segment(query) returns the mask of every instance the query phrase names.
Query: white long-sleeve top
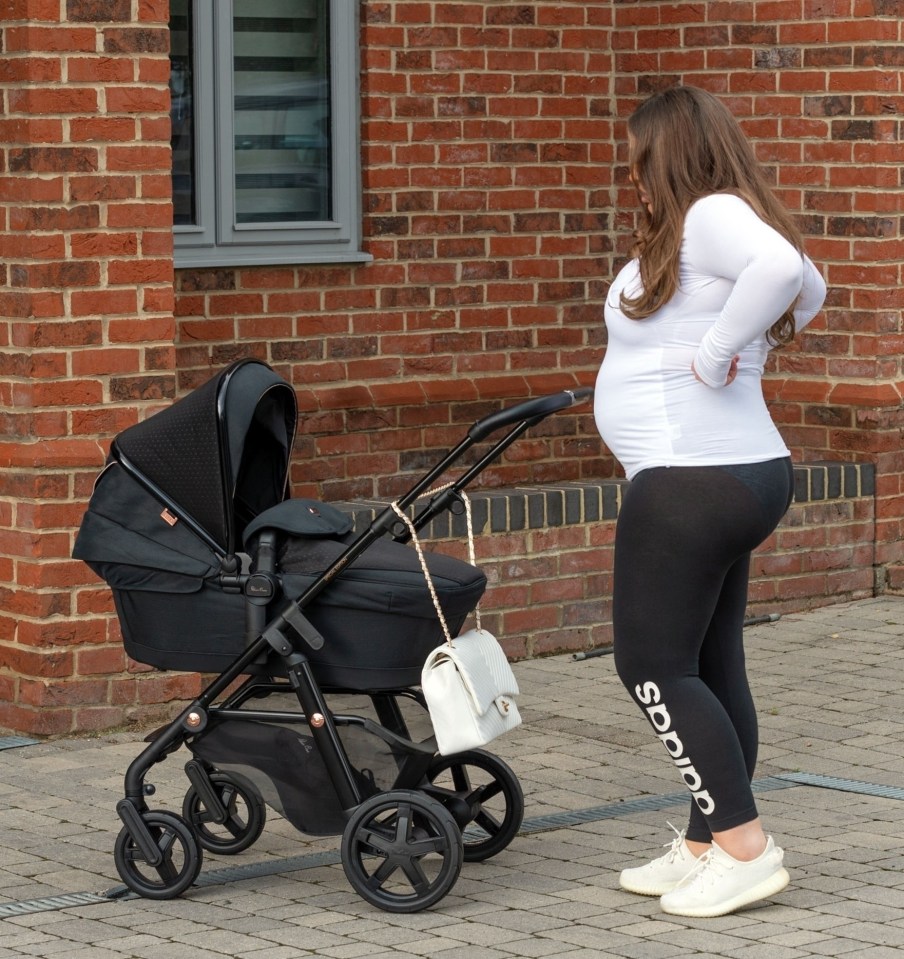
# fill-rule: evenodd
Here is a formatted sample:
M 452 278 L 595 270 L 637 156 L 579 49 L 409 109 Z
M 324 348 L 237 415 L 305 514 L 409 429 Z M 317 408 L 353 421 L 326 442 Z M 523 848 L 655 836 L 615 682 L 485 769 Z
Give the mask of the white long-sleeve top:
M 620 309 L 620 293 L 637 294 L 640 282 L 638 261 L 631 261 L 621 270 L 609 290 L 604 311 L 609 343 L 596 383 L 595 415 L 598 431 L 629 477 L 652 466 L 691 466 L 754 463 L 788 455 L 788 451 L 767 410 L 760 383 L 768 350 L 767 331 L 797 297 L 794 315 L 798 331 L 814 317 L 825 299 L 826 285 L 813 263 L 758 217 L 745 201 L 733 195 L 717 194 L 698 199 L 687 212 L 679 261 L 679 289 L 657 312 L 642 320 L 630 320 Z M 737 377 L 725 386 L 732 358 L 739 355 Z

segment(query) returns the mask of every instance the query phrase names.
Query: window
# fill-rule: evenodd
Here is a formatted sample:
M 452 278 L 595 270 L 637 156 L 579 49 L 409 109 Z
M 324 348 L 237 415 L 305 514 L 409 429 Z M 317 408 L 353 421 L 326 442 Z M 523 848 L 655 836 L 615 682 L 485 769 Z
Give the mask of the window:
M 356 261 L 371 259 L 360 251 L 360 200 L 358 132 L 358 73 L 356 3 L 344 0 L 170 0 L 172 159 L 176 267 Z

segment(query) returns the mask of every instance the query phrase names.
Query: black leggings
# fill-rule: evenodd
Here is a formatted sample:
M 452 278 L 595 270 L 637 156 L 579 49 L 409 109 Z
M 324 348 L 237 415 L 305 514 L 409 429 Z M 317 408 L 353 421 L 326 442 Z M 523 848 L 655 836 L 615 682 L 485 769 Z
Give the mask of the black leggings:
M 742 632 L 745 615 L 751 551 L 770 535 L 789 506 L 794 489 L 791 460 L 786 458 L 740 466 L 660 467 L 644 470 L 627 486 L 616 529 L 613 602 L 614 656 L 617 673 L 648 719 L 676 765 L 693 798 L 686 838 L 709 843 L 713 832 L 731 829 L 758 817 L 750 783 L 756 763 L 758 743 L 757 717 L 746 674 Z

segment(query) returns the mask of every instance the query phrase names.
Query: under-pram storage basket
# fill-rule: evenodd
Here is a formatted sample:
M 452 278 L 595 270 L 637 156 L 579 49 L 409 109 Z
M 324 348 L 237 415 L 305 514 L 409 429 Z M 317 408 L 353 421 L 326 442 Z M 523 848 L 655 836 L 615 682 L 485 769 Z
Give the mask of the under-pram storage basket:
M 240 776 L 252 783 L 270 807 L 280 812 L 293 826 L 309 835 L 335 835 L 341 833 L 347 820 L 323 759 L 306 729 L 303 725 L 240 719 L 221 721 L 214 718 L 205 730 L 188 744 L 193 755 L 219 770 Z M 404 752 L 359 723 L 339 725 L 338 733 L 363 799 L 393 787 L 405 758 Z

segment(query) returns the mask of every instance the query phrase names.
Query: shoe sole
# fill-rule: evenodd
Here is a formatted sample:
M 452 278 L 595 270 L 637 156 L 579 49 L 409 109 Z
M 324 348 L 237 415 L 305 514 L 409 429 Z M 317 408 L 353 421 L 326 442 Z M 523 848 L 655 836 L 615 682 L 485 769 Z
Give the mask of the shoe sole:
M 659 887 L 634 885 L 627 883 L 620 878 L 619 883 L 620 888 L 630 893 L 652 897 L 660 897 L 674 890 L 680 882 L 678 881 L 671 884 L 666 887 L 661 885 Z
M 663 912 L 668 914 L 692 918 L 713 918 L 725 915 L 758 901 L 774 896 L 785 888 L 790 883 L 790 877 L 786 869 L 780 868 L 777 872 L 768 877 L 755 886 L 732 898 L 716 905 L 707 907 L 669 908 L 665 902 L 661 904 Z

